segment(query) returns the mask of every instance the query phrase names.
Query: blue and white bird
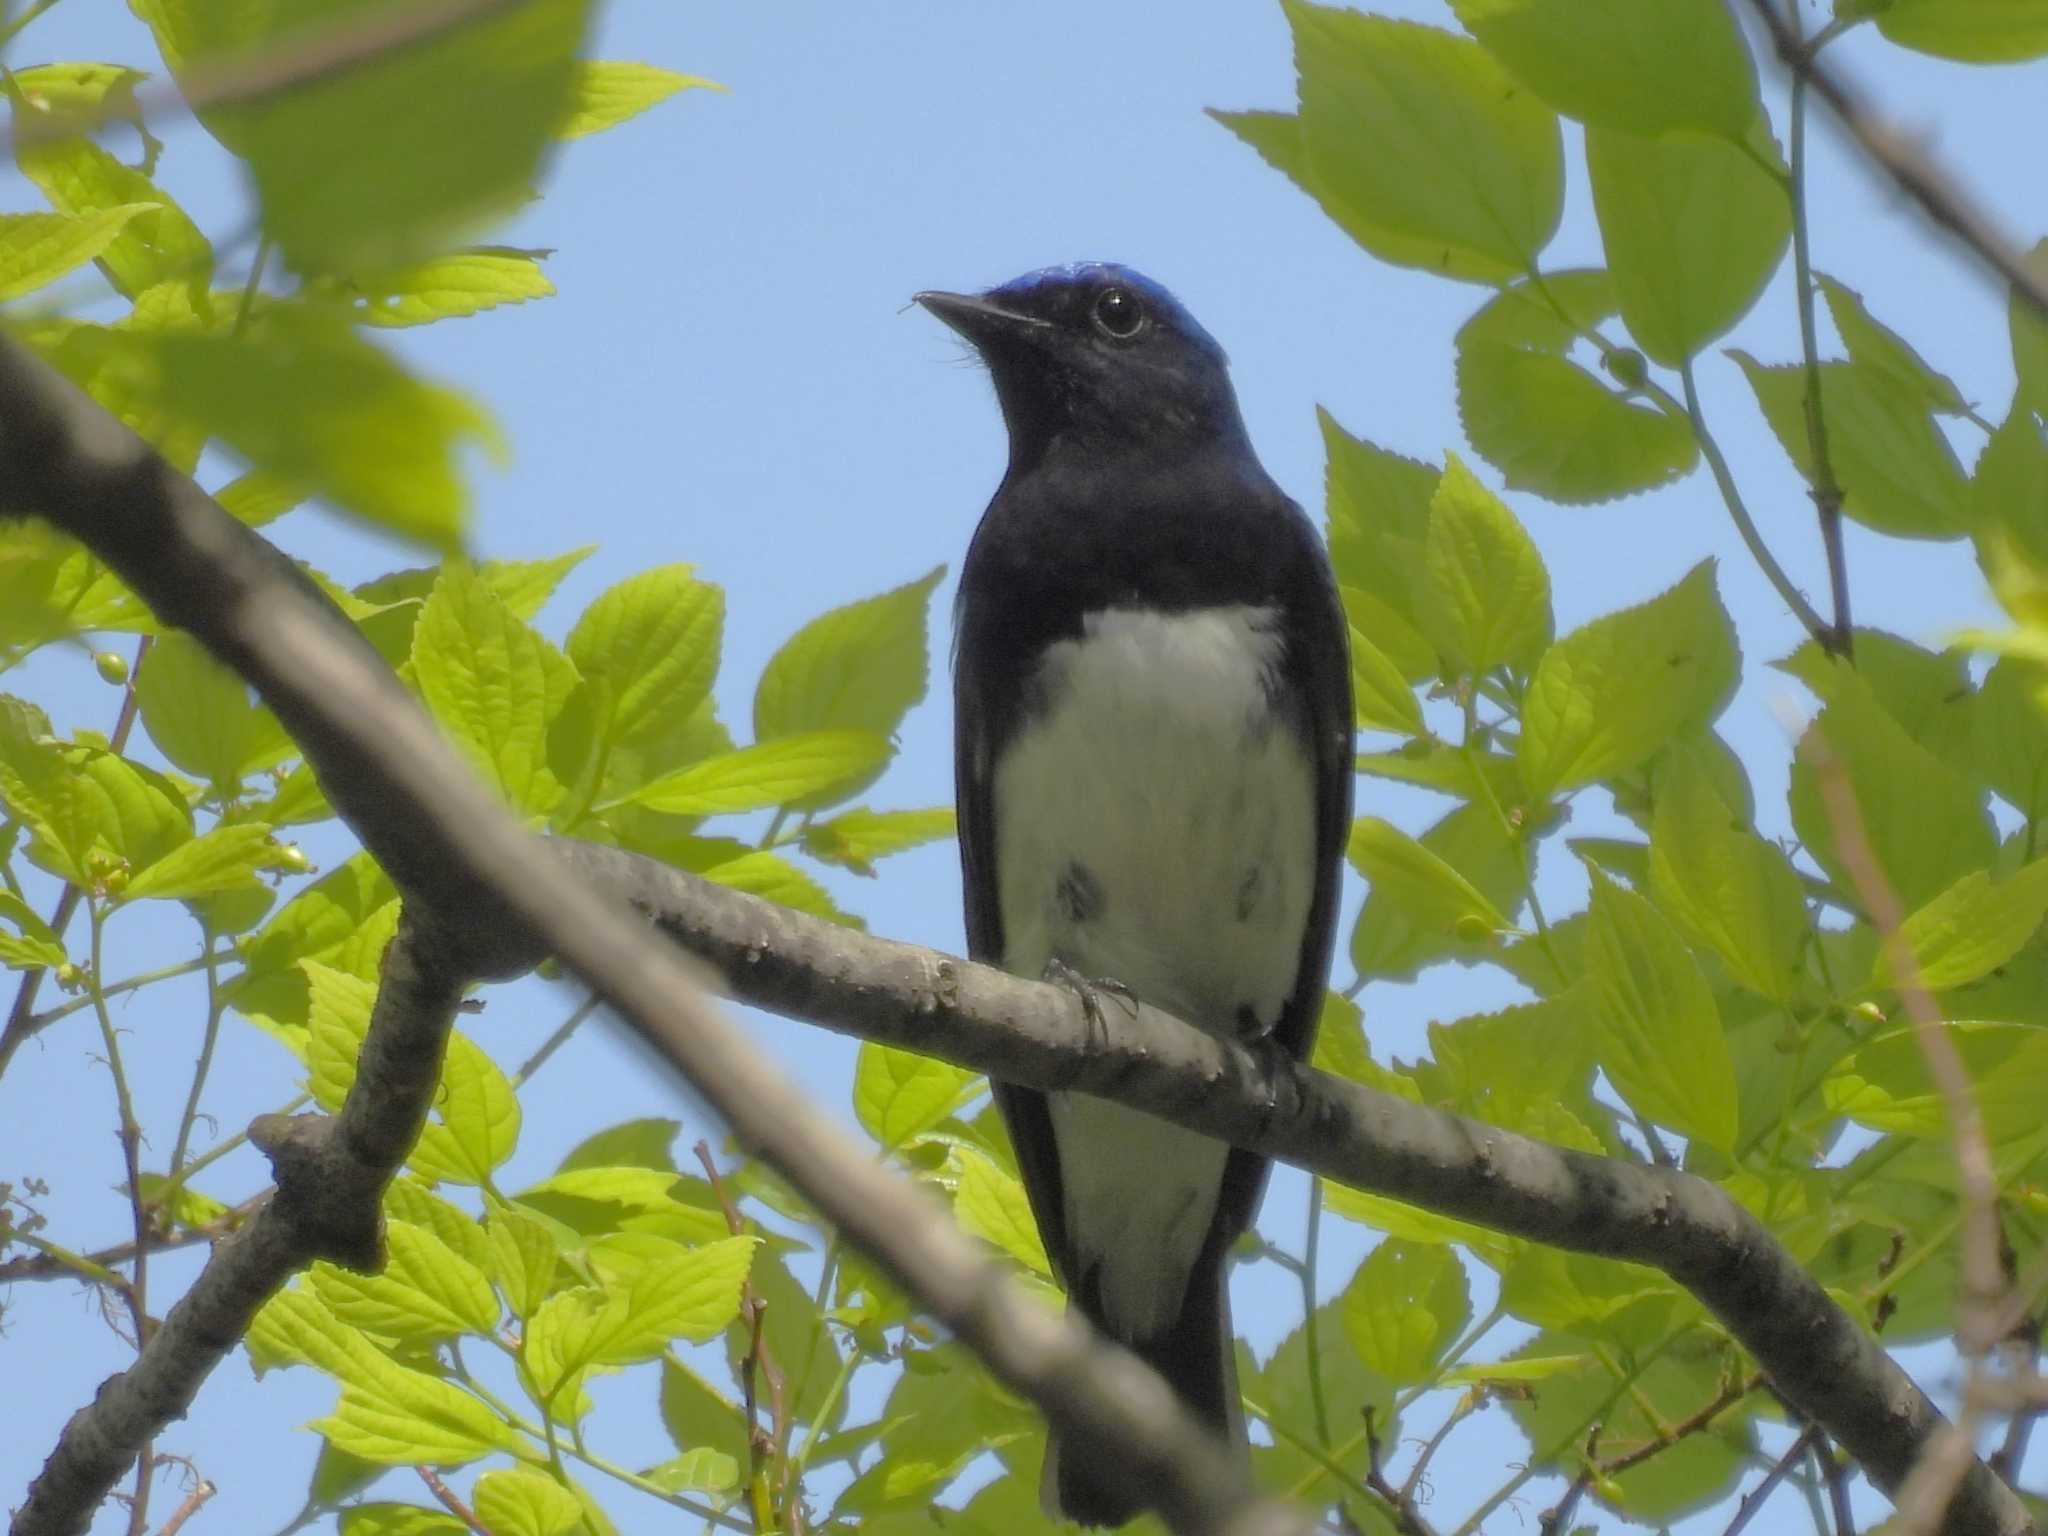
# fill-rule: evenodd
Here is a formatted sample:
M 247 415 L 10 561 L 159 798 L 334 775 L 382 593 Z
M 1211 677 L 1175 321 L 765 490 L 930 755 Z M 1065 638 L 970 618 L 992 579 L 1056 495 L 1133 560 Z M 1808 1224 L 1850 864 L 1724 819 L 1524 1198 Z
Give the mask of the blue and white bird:
M 969 954 L 1017 974 L 1079 977 L 1135 996 L 1210 1032 L 1307 1056 L 1325 992 L 1351 798 L 1353 733 L 1347 626 L 1325 550 L 1311 522 L 1260 467 L 1241 418 L 1221 347 L 1163 287 L 1120 265 L 1086 262 L 1032 273 L 977 296 L 927 291 L 917 301 L 969 341 L 989 367 L 1009 436 L 1009 467 L 973 538 L 961 576 L 956 619 L 956 782 Z M 995 1084 L 1044 1245 L 1074 1305 L 1101 1331 L 1133 1349 L 1244 1454 L 1226 1279 L 1229 1248 L 1255 1219 L 1268 1161 L 1101 1099 Z M 1088 1446 L 1051 1448 L 1045 1490 L 1049 1510 L 1088 1525 L 1121 1525 L 1148 1501 L 1127 1470 Z

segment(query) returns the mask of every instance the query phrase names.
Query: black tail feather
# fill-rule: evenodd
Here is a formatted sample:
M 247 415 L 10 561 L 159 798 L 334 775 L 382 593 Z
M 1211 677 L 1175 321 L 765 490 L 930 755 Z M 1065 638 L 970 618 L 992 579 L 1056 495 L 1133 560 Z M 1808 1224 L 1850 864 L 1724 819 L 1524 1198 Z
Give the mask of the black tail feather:
M 1225 1252 L 1205 1253 L 1194 1269 L 1178 1320 L 1149 1341 L 1127 1341 L 1131 1349 L 1161 1374 L 1182 1400 L 1241 1456 L 1247 1455 L 1225 1278 Z M 1092 1527 L 1122 1526 L 1149 1505 L 1150 1499 L 1129 1464 L 1098 1446 L 1071 1443 L 1049 1440 L 1042 1500 L 1049 1515 Z M 1108 1333 L 1085 1300 L 1078 1304 L 1099 1332 Z

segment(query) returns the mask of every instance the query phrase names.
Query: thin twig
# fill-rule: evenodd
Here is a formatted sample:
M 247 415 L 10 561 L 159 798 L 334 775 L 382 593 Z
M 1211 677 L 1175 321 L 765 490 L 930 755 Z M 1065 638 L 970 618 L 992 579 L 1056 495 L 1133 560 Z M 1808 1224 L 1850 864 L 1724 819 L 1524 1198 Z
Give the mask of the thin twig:
M 1410 1487 L 1396 1487 L 1386 1479 L 1383 1469 L 1383 1447 L 1377 1429 L 1375 1408 L 1368 1406 L 1363 1410 L 1368 1450 L 1368 1469 L 1364 1480 L 1367 1487 L 1385 1503 L 1397 1529 L 1405 1536 L 1437 1536 L 1433 1529 L 1419 1512 Z
M 207 1011 L 200 1050 L 182 1114 L 168 1168 L 169 1177 L 176 1177 L 184 1167 L 192 1131 L 198 1118 L 204 1090 L 210 1071 L 225 1009 L 219 978 L 219 954 L 212 929 L 204 928 Z
M 1556 1504 L 1538 1516 L 1539 1536 L 1558 1536 L 1571 1528 L 1570 1524 L 1577 1507 L 1594 1478 L 1602 1425 L 1596 1424 L 1588 1434 L 1580 1469 Z
M 492 1536 L 491 1532 L 481 1521 L 470 1506 L 459 1497 L 433 1467 L 420 1463 L 413 1468 L 424 1484 L 442 1506 L 476 1536 Z
M 1741 1498 L 1734 1518 L 1721 1536 L 1738 1536 L 1761 1509 L 1773 1491 L 1797 1462 L 1806 1455 L 1820 1432 L 1817 1427 L 1809 1425 L 1768 1469 L 1757 1486 Z
M 786 1382 L 765 1332 L 766 1303 L 748 1278 L 742 1284 L 742 1314 L 747 1318 L 749 1342 L 741 1371 L 750 1465 L 750 1486 L 765 1499 L 775 1448 L 787 1444 L 790 1422 Z M 700 1139 L 693 1148 L 724 1214 L 731 1234 L 738 1237 L 746 1232 L 746 1222 L 727 1191 L 707 1141 Z M 802 1536 L 804 1529 L 800 1499 L 788 1501 L 786 1510 L 756 1510 L 763 1529 L 782 1529 L 775 1517 L 779 1513 L 793 1536 Z M 768 1386 L 770 1425 L 765 1428 L 758 1422 L 757 1379 Z
M 0 1286 L 23 1282 L 76 1277 L 125 1291 L 129 1280 L 114 1271 L 114 1266 L 134 1261 L 137 1246 L 131 1241 L 85 1255 L 76 1255 L 32 1234 L 16 1232 L 11 1236 L 41 1249 L 40 1254 L 18 1257 L 0 1264 Z M 234 1230 L 268 1200 L 271 1191 L 266 1188 L 207 1223 L 179 1229 L 153 1231 L 146 1250 L 153 1255 L 218 1240 Z
M 1780 16 L 1772 0 L 1750 0 L 1768 32 L 1780 61 L 1796 75 L 1804 77 L 1866 154 L 1885 173 L 1937 223 L 2022 296 L 2043 317 L 2048 319 L 2048 281 L 2028 270 L 2022 254 L 1942 167 L 1866 106 L 1860 92 L 1823 67 Z
M 217 1485 L 209 1479 L 201 1478 L 159 1530 L 158 1536 L 176 1536 L 185 1524 L 217 1491 Z
M 515 1089 L 522 1087 L 534 1076 L 569 1039 L 583 1023 L 597 1011 L 601 1000 L 592 993 L 581 1002 L 518 1069 L 511 1080 Z
M 1603 1478 L 1612 1478 L 1656 1456 L 1680 1441 L 1704 1430 L 1721 1414 L 1764 1386 L 1768 1378 L 1759 1370 L 1746 1377 L 1727 1382 L 1713 1399 L 1682 1421 L 1660 1429 L 1651 1440 L 1601 1464 L 1599 1470 Z
M 1827 1491 L 1835 1536 L 1856 1536 L 1856 1528 L 1849 1498 L 1850 1469 L 1836 1453 L 1827 1436 L 1816 1428 L 1811 1452 Z
M 1320 1226 L 1323 1206 L 1322 1182 L 1319 1176 L 1311 1175 L 1303 1257 L 1297 1270 L 1304 1313 L 1304 1342 L 1312 1409 L 1318 1441 L 1327 1450 L 1332 1443 L 1321 1361 L 1316 1277 L 1319 1257 Z

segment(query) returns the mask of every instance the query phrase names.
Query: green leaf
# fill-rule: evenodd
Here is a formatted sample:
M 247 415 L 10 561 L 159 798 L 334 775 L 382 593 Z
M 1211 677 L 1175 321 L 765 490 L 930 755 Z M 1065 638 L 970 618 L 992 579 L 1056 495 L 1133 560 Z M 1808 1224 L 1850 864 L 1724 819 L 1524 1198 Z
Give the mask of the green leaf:
M 259 870 L 277 867 L 278 850 L 269 827 L 259 822 L 216 826 L 140 869 L 119 896 L 123 902 L 149 898 L 185 899 L 256 887 Z
M 1386 655 L 1409 684 L 1436 677 L 1439 660 L 1417 626 L 1430 507 L 1441 474 L 1433 467 L 1403 457 L 1347 434 L 1326 411 L 1318 410 L 1326 451 L 1326 524 L 1331 556 L 1351 625 Z
M 718 1493 L 734 1488 L 738 1483 L 738 1461 L 732 1454 L 708 1447 L 700 1446 L 654 1466 L 643 1475 L 650 1481 L 672 1493 Z
M 508 1078 L 492 1059 L 468 1037 L 458 1032 L 451 1035 L 433 1108 L 434 1119 L 423 1128 L 407 1165 L 430 1179 L 476 1185 L 488 1184 L 490 1174 L 508 1159 L 516 1146 L 522 1122 L 520 1105 Z
M 941 1060 L 866 1041 L 860 1049 L 853 1091 L 854 1111 L 861 1125 L 886 1149 L 893 1150 L 940 1123 L 979 1090 L 980 1076 Z
M 309 1425 L 339 1448 L 368 1461 L 392 1465 L 462 1465 L 493 1453 L 519 1449 L 524 1444 L 515 1431 L 479 1400 L 452 1384 L 420 1372 L 392 1365 L 371 1384 L 346 1383 L 334 1413 Z
M 715 1241 L 729 1234 L 728 1220 L 705 1180 L 687 1178 L 669 1170 L 622 1166 L 606 1168 L 579 1168 L 560 1171 L 519 1194 L 518 1202 L 587 1236 L 629 1232 L 649 1234 L 693 1245 Z
M 1791 229 L 1786 183 L 1756 158 L 1775 164 L 1778 154 L 1761 122 L 1745 147 L 1727 138 L 1683 131 L 1650 138 L 1613 127 L 1588 127 L 1585 147 L 1596 211 L 1623 318 L 1638 345 L 1653 359 L 1676 368 L 1738 322 L 1752 307 L 1784 257 Z M 1696 0 L 1725 15 L 1725 8 L 1712 0 Z
M 1593 891 L 1586 937 L 1586 959 L 1598 1036 L 1598 1061 L 1622 1097 L 1641 1115 L 1731 1154 L 1737 1131 L 1737 1096 L 1732 1060 L 1711 991 L 1690 951 L 1646 899 L 1618 886 L 1595 868 L 1589 870 Z
M 541 269 L 540 258 L 549 253 L 502 248 L 479 248 L 453 252 L 389 271 L 356 275 L 335 284 L 353 320 L 382 328 L 402 328 L 473 315 L 508 304 L 517 304 L 551 296 L 557 291 Z
M 581 614 L 566 643 L 567 654 L 584 680 L 601 682 L 610 690 L 611 714 L 606 736 L 613 741 L 641 745 L 671 727 L 676 719 L 690 715 L 707 700 L 719 666 L 725 608 L 723 589 L 695 577 L 689 565 L 669 565 L 640 572 L 604 592 Z
M 955 1214 L 962 1228 L 996 1246 L 1032 1273 L 1051 1278 L 1051 1267 L 1021 1180 L 977 1149 L 956 1145 L 948 1151 L 947 1169 L 954 1183 Z
M 2048 18 L 2032 0 L 1892 0 L 1877 10 L 1877 25 L 1888 41 L 1938 57 L 1972 63 L 2014 62 L 2048 54 Z
M 872 877 L 875 860 L 933 842 L 955 837 L 955 813 L 950 806 L 914 810 L 876 811 L 863 807 L 842 812 L 828 820 L 808 823 L 803 830 L 802 846 L 812 857 Z
M 711 1386 L 692 1368 L 670 1353 L 661 1362 L 660 1406 L 663 1423 L 674 1443 L 685 1456 L 702 1451 L 737 1459 L 747 1455 L 748 1434 L 740 1406 Z
M 1670 1295 L 1675 1287 L 1657 1271 L 1630 1264 L 1533 1245 L 1518 1252 L 1501 1276 L 1500 1304 L 1515 1318 L 1540 1327 L 1580 1329 L 1589 1332 L 1645 1299 Z
M 1359 206 L 1345 188 L 1324 183 L 1312 165 L 1300 115 L 1262 111 L 1232 113 L 1210 109 L 1207 114 L 1253 148 L 1263 160 L 1308 194 L 1340 229 L 1374 257 L 1392 264 L 1419 268 L 1439 276 L 1488 284 L 1498 283 L 1508 274 L 1493 257 L 1408 233 L 1385 222 L 1381 209 Z
M 2048 319 L 2015 289 L 2008 295 L 2008 321 L 2011 346 L 2018 383 L 2014 416 L 2022 414 L 2020 407 L 2029 405 L 2033 411 L 2048 417 Z M 2048 283 L 2048 239 L 2037 242 L 2023 260 L 2038 282 Z
M 1815 274 L 1816 281 L 1825 297 L 1830 314 L 1853 363 L 1893 377 L 1913 391 L 1929 411 L 1958 414 L 1968 407 L 1953 381 L 1930 366 L 1909 343 L 1872 316 L 1858 293 L 1824 274 Z
M 501 1317 L 498 1302 L 485 1275 L 427 1229 L 397 1219 L 385 1223 L 386 1266 L 376 1275 L 355 1274 L 323 1261 L 314 1265 L 309 1279 L 316 1296 L 342 1321 L 376 1335 L 396 1340 L 431 1341 L 464 1334 L 491 1335 Z
M 270 1017 L 274 1022 L 303 1024 L 307 1018 L 308 985 L 298 962 L 311 959 L 367 980 L 374 979 L 383 947 L 396 927 L 397 891 L 367 854 L 359 852 L 301 891 L 273 915 L 257 934 L 239 944 L 244 970 L 224 985 L 228 1005 L 248 1015 Z
M 1451 0 L 1459 19 L 1511 72 L 1561 112 L 1587 123 L 1650 135 L 1686 128 L 1739 140 L 1759 111 L 1756 70 L 1739 28 L 1720 0 L 1661 0 L 1650 6 L 1631 0 Z
M 801 733 L 852 730 L 891 738 L 909 709 L 925 695 L 928 680 L 927 613 L 930 594 L 945 572 L 941 565 L 915 581 L 875 597 L 837 608 L 806 624 L 771 657 L 757 686 L 754 703 L 755 737 L 762 744 Z M 808 798 L 808 810 L 838 797 L 822 789 L 791 798 Z
M 1360 850 L 1355 829 L 1351 858 L 1358 865 L 1361 853 L 1383 865 L 1381 885 L 1369 893 L 1353 933 L 1349 954 L 1360 976 L 1411 977 L 1419 967 L 1446 957 L 1472 958 L 1486 954 L 1485 936 L 1495 930 L 1486 912 L 1499 916 L 1519 909 L 1528 887 L 1527 869 L 1490 806 L 1474 804 L 1454 810 L 1426 831 L 1416 843 L 1426 857 L 1406 856 L 1398 841 L 1374 827 L 1365 839 L 1389 842 L 1391 852 Z M 1448 868 L 1456 880 L 1441 880 L 1435 866 Z M 1473 903 L 1465 887 L 1478 892 L 1483 905 Z M 1413 877 L 1404 880 L 1404 863 L 1414 864 Z
M 408 1222 L 433 1234 L 470 1266 L 482 1270 L 490 1264 L 490 1246 L 485 1230 L 476 1219 L 452 1203 L 441 1198 L 413 1179 L 400 1178 L 393 1181 L 385 1193 L 384 1210 L 388 1219 Z
M 625 1365 L 656 1357 L 676 1337 L 700 1344 L 718 1336 L 738 1315 L 742 1288 L 759 1239 L 735 1236 L 688 1249 L 673 1244 L 666 1258 L 647 1264 L 625 1283 L 603 1289 L 581 1287 L 556 1293 L 537 1310 L 525 1334 L 526 1365 L 545 1396 L 568 1384 L 577 1373 L 593 1365 Z
M 553 132 L 568 108 L 589 7 L 581 0 L 529 0 L 374 55 L 293 89 L 202 109 L 206 126 L 249 164 L 262 206 L 264 228 L 299 271 L 390 267 L 518 205 L 539 175 Z M 151 0 L 140 7 L 173 70 L 214 66 L 245 50 L 328 46 L 377 13 L 378 0 L 269 0 L 225 10 L 178 0 Z
M 1890 372 L 1859 363 L 1821 363 L 1821 397 L 1831 466 L 1845 494 L 1843 511 L 1875 530 L 1903 537 L 1944 539 L 1966 532 L 1966 481 L 1954 451 L 1932 419 L 1921 390 Z M 1764 365 L 1737 348 L 1728 353 L 1742 366 L 1765 416 L 1784 449 L 1810 483 L 1815 476 L 1804 407 L 1806 373 L 1802 364 Z
M 19 969 L 62 966 L 68 962 L 68 956 L 58 935 L 22 899 L 7 891 L 0 890 L 0 918 L 12 923 L 19 932 L 19 938 L 0 933 L 0 963 Z
M 133 217 L 156 208 L 152 203 L 130 203 L 82 215 L 48 214 L 0 214 L 0 301 L 15 298 L 45 286 L 104 251 Z
M 1618 308 L 1611 282 L 1602 271 L 1548 273 L 1540 283 L 1518 282 L 1482 307 L 1457 335 L 1456 378 L 1460 418 L 1473 447 L 1502 473 L 1511 489 L 1530 490 L 1564 504 L 1599 502 L 1654 487 L 1691 472 L 1699 454 L 1688 423 L 1660 409 L 1635 403 L 1599 380 L 1565 354 L 1578 333 L 1587 333 Z M 1570 323 L 1551 310 L 1545 295 L 1557 301 Z
M 1923 905 L 1965 873 L 1989 867 L 1997 844 L 1982 793 L 1915 740 L 1879 705 L 1867 683 L 1849 667 L 1841 665 L 1826 707 L 1808 728 L 1808 738 L 1793 763 L 1790 798 L 1792 824 L 1807 849 L 1842 890 L 1856 892 L 1857 885 L 1839 856 L 1833 826 L 1813 760 L 1815 750 L 1824 746 L 1840 763 L 1878 866 L 1908 910 Z
M 206 779 L 218 792 L 233 793 L 245 778 L 296 755 L 297 749 L 270 710 L 251 701 L 249 686 L 187 634 L 176 632 L 159 636 L 134 681 L 143 723 L 157 746 L 175 766 Z
M 1483 48 L 1466 38 L 1421 25 L 1286 0 L 1300 82 L 1300 132 L 1314 182 L 1330 200 L 1356 209 L 1365 225 L 1391 231 L 1404 245 L 1373 252 L 1385 259 L 1410 262 L 1426 248 L 1454 253 L 1464 267 L 1498 279 L 1529 269 L 1558 226 L 1563 202 L 1563 162 L 1560 129 L 1551 112 L 1510 78 Z
M 300 962 L 310 990 L 306 1054 L 309 1088 L 319 1106 L 331 1112 L 338 1110 L 355 1078 L 358 1054 L 367 1029 L 378 990 L 373 980 L 344 973 L 318 961 L 308 960 Z
M 665 775 L 631 793 L 630 801 L 656 811 L 682 815 L 733 814 L 818 800 L 854 783 L 867 780 L 885 764 L 894 750 L 887 737 L 868 729 L 824 729 L 783 736 L 711 758 Z
M 213 494 L 216 502 L 238 520 L 253 528 L 261 528 L 302 503 L 306 497 L 302 489 L 272 474 L 261 470 L 245 473 Z
M 646 1168 L 674 1172 L 676 1168 L 672 1147 L 683 1126 L 678 1119 L 647 1117 L 622 1122 L 590 1135 L 563 1156 L 557 1171 L 617 1166 Z
M 1978 771 L 1974 756 L 1976 693 L 1971 683 L 1966 657 L 1960 651 L 1932 652 L 1888 632 L 1858 626 L 1854 633 L 1855 672 L 1884 710 L 1907 734 L 1956 770 L 1972 776 Z M 1774 666 L 1804 683 L 1823 703 L 1831 702 L 1845 670 L 1812 639 Z
M 570 1536 L 583 1521 L 583 1507 L 575 1496 L 553 1478 L 538 1470 L 519 1467 L 487 1471 L 478 1478 L 472 1501 L 479 1526 L 497 1536 Z
M 1792 1003 L 1802 991 L 1804 953 L 1811 925 L 1797 872 L 1780 850 L 1760 837 L 1722 801 L 1705 770 L 1688 754 L 1678 754 L 1658 786 L 1651 841 L 1649 888 L 1659 906 L 1693 942 L 1715 952 L 1739 982 L 1779 1003 Z
M 1871 1039 L 1836 1063 L 1822 1084 L 1822 1101 L 1830 1113 L 1844 1115 L 1874 1131 L 1947 1141 L 1954 1135 L 1948 1101 L 1928 1066 L 1928 1048 L 1916 1027 L 1909 1025 Z M 1939 1025 L 1968 1075 L 1987 1135 L 1996 1146 L 2040 1130 L 2039 1084 L 2048 1068 L 2048 1032 L 2036 1026 L 1999 1022 L 1953 1021 Z
M 1482 890 L 1426 845 L 1382 819 L 1366 815 L 1354 822 L 1347 844 L 1347 857 L 1368 881 L 1373 892 L 1397 903 L 1419 925 L 1437 928 L 1467 943 L 1476 944 L 1511 927 L 1511 922 Z
M 1986 869 L 1968 873 L 1909 916 L 1900 927 L 1898 937 L 1915 959 L 1919 984 L 1930 991 L 1947 991 L 1978 979 L 2010 960 L 2033 936 L 2048 912 L 2048 859 L 2038 859 L 1996 885 Z M 1892 945 L 1880 946 L 1868 984 L 1875 990 L 1895 986 L 1891 963 Z
M 1400 668 L 1352 624 L 1348 632 L 1353 692 L 1357 722 L 1363 728 L 1391 731 L 1417 737 L 1426 731 L 1420 705 Z
M 1471 1308 L 1463 1268 L 1450 1246 L 1389 1240 L 1379 1244 L 1360 1266 L 1338 1301 L 1345 1332 L 1358 1356 L 1370 1370 L 1399 1386 L 1428 1380 L 1435 1362 L 1470 1320 Z
M 1424 628 L 1441 653 L 1463 672 L 1477 674 L 1504 664 L 1525 667 L 1533 663 L 1552 637 L 1549 578 L 1534 542 L 1510 510 L 1480 482 L 1455 454 L 1447 454 L 1445 471 L 1432 498 L 1425 552 L 1425 579 L 1420 610 Z
M 1315 1377 L 1319 1377 L 1331 1427 L 1344 1426 L 1337 1462 L 1359 1476 L 1366 1467 L 1366 1448 L 1356 1431 L 1369 1411 L 1378 1432 L 1397 1442 L 1401 1424 L 1395 1413 L 1393 1384 L 1372 1372 L 1355 1352 L 1341 1347 L 1345 1324 L 1341 1298 L 1317 1308 L 1314 1341 L 1319 1347 L 1316 1374 L 1311 1376 L 1308 1328 L 1303 1323 L 1285 1336 L 1263 1366 L 1252 1370 L 1248 1357 L 1240 1356 L 1240 1381 L 1258 1416 L 1291 1432 L 1295 1441 L 1317 1442 Z M 1263 1485 L 1298 1489 L 1319 1500 L 1332 1496 L 1337 1488 L 1320 1462 L 1276 1433 L 1275 1452 L 1258 1460 L 1258 1474 Z
M 558 138 L 577 139 L 618 125 L 689 88 L 723 89 L 709 79 L 681 74 L 640 61 L 578 61 L 566 111 L 554 129 Z
M 2004 657 L 1992 667 L 1978 693 L 1972 721 L 1974 761 L 1992 788 L 2030 822 L 2048 814 L 2048 671 L 2023 661 Z
M 1518 756 L 1525 785 L 1534 799 L 1625 772 L 1686 731 L 1715 719 L 1732 694 L 1741 668 L 1733 627 L 1717 595 L 1712 562 L 1704 561 L 1672 588 L 1645 603 L 1602 616 L 1561 639 L 1542 656 L 1525 697 Z
M 378 1501 L 346 1505 L 337 1512 L 338 1536 L 470 1536 L 470 1527 L 448 1512 L 414 1505 Z
M 446 564 L 416 623 L 411 659 L 425 703 L 476 770 L 520 811 L 545 812 L 563 792 L 546 763 L 547 726 L 576 683 L 575 670 L 545 638 L 526 624 L 461 561 Z
M 486 1226 L 491 1271 L 514 1316 L 523 1321 L 530 1318 L 549 1294 L 556 1273 L 559 1246 L 550 1227 L 511 1203 L 492 1201 Z
M 458 543 L 466 516 L 466 497 L 457 472 L 458 455 L 467 444 L 496 441 L 488 418 L 466 398 L 414 378 L 387 354 L 368 345 L 340 315 L 301 306 L 270 307 L 240 335 L 161 333 L 148 338 L 161 369 L 162 399 L 261 468 L 395 532 L 449 549 Z
M 117 233 L 96 254 L 103 271 L 121 294 L 134 300 L 161 283 L 175 283 L 203 294 L 214 270 L 211 245 L 190 218 L 147 176 L 83 136 L 48 140 L 19 148 L 16 156 L 24 175 L 38 186 L 57 213 L 80 216 L 132 209 L 133 215 L 117 222 Z

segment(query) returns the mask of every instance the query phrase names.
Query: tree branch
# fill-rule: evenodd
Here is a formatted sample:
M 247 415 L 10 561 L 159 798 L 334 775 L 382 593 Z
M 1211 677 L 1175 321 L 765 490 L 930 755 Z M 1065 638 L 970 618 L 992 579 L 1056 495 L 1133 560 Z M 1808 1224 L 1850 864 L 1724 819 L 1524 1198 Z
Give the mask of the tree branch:
M 1823 66 L 1779 13 L 1773 0 L 1750 0 L 1784 66 L 1805 80 L 1830 109 L 1867 156 L 1939 225 L 2022 296 L 2042 316 L 2048 319 L 2048 281 L 2028 270 L 2021 252 L 1942 167 L 1912 144 L 1908 137 L 1869 109 L 1859 92 Z
M 1067 1434 L 1117 1445 L 1136 1491 L 1180 1530 L 1203 1536 L 1270 1536 L 1307 1529 L 1306 1517 L 1255 1495 L 1242 1471 L 1157 1375 L 1071 1318 L 1054 1315 L 955 1227 L 929 1194 L 887 1170 L 791 1087 L 699 993 L 694 969 L 603 893 L 561 877 L 561 862 L 478 789 L 473 776 L 366 641 L 283 555 L 223 511 L 123 426 L 16 342 L 0 338 L 0 476 L 12 513 L 35 512 L 89 545 L 167 623 L 185 628 L 258 690 L 312 765 L 328 799 L 403 893 L 408 923 L 447 965 L 439 974 L 479 980 L 516 974 L 552 952 L 622 1015 L 758 1153 L 927 1310 Z M 78 1532 L 141 1442 L 179 1412 L 267 1295 L 305 1256 L 273 1220 L 258 1219 L 221 1246 L 180 1308 L 208 1308 L 203 1350 L 146 1354 L 73 1419 L 14 1526 L 16 1536 Z M 366 1226 L 342 1252 L 374 1263 L 375 1198 L 359 1207 Z M 267 1239 L 271 1247 L 251 1261 L 239 1251 Z M 283 1195 L 265 1213 L 293 1208 Z

